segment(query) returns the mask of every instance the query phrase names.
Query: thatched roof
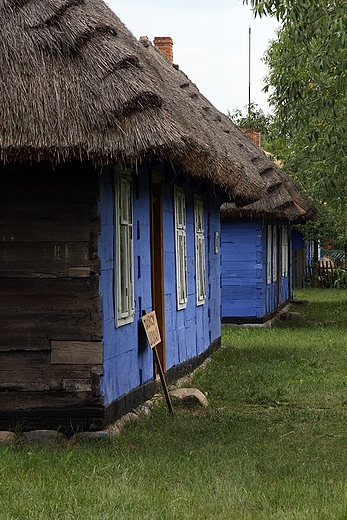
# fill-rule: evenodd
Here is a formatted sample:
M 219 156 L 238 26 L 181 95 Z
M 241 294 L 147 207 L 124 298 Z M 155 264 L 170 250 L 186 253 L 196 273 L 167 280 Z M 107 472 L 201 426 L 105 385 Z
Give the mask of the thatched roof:
M 160 89 L 167 90 L 182 90 L 185 100 L 180 115 L 181 120 L 191 125 L 197 136 L 203 135 L 210 149 L 215 156 L 219 156 L 225 150 L 228 161 L 232 166 L 234 184 L 239 187 L 244 185 L 245 173 L 253 177 L 260 176 L 267 191 L 259 191 L 256 201 L 242 207 L 234 202 L 226 202 L 221 209 L 222 216 L 237 216 L 266 217 L 285 220 L 292 222 L 303 222 L 307 220 L 316 220 L 319 214 L 310 202 L 299 185 L 285 173 L 271 156 L 262 150 L 225 115 L 218 111 L 201 93 L 196 86 L 177 66 L 173 66 L 162 54 L 157 48 L 153 47 L 147 37 L 140 38 L 151 58 L 150 66 L 156 66 L 156 75 L 162 78 L 163 84 Z M 190 123 L 188 118 L 194 114 Z M 189 106 L 189 112 L 185 111 Z
M 237 133 L 231 123 L 194 89 L 187 78 L 177 83 L 175 78 L 184 76 L 170 65 L 163 65 L 166 59 L 152 52 L 137 40 L 102 0 L 2 0 L 0 7 L 0 83 L 1 92 L 0 113 L 0 154 L 3 162 L 46 161 L 59 162 L 76 159 L 88 159 L 97 164 L 113 162 L 135 163 L 145 156 L 171 160 L 190 175 L 206 178 L 225 189 L 236 202 L 254 201 L 267 191 L 261 175 L 261 170 L 253 160 L 254 153 L 249 154 L 242 143 L 234 142 Z
M 237 206 L 263 198 L 255 209 L 261 213 L 276 193 L 283 195 L 283 174 L 226 116 L 222 114 L 203 96 L 192 82 L 144 38 L 139 42 L 102 0 L 1 0 L 0 7 L 0 155 L 3 162 L 59 162 L 87 158 L 96 164 L 117 163 L 135 163 L 145 156 L 169 160 L 187 174 L 207 179 L 225 190 Z M 276 209 L 284 205 L 276 201 Z M 297 200 L 295 208 L 301 207 Z
M 155 85 L 155 78 L 148 77 L 141 64 L 141 54 L 136 40 L 107 6 L 99 0 L 2 0 L 0 10 L 0 56 L 1 78 L 0 135 L 1 157 L 4 161 L 30 160 L 34 161 L 47 160 L 57 161 L 81 158 L 104 162 L 111 159 L 138 158 L 149 150 L 159 150 L 163 147 L 173 147 L 182 136 L 182 132 L 162 109 L 163 100 Z
M 273 167 L 274 163 L 239 130 L 229 117 L 217 110 L 207 98 L 200 92 L 198 88 L 177 65 L 172 65 L 168 59 L 163 56 L 159 49 L 153 46 L 146 36 L 139 40 L 147 50 L 148 58 L 148 65 L 153 69 L 153 75 L 159 78 L 161 91 L 165 93 L 165 99 L 170 101 L 172 107 L 182 123 L 189 128 L 195 139 L 199 141 L 200 150 L 207 146 L 208 152 L 203 154 L 205 158 L 205 168 L 210 179 L 216 181 L 216 168 L 212 167 L 213 162 L 219 160 L 219 170 L 218 177 L 222 183 L 233 182 L 233 190 L 242 199 L 243 194 L 256 200 L 276 185 L 281 182 Z M 258 189 L 254 192 L 254 187 L 258 182 Z M 250 179 L 250 183 L 247 187 L 247 179 Z
M 319 216 L 319 212 L 313 206 L 299 185 L 290 177 L 286 173 L 275 166 L 278 175 L 281 180 L 281 183 L 269 190 L 267 194 L 257 201 L 239 208 L 233 203 L 224 203 L 221 208 L 221 213 L 222 217 L 237 217 L 266 218 L 287 221 L 293 223 L 304 223 L 309 220 L 317 220 Z

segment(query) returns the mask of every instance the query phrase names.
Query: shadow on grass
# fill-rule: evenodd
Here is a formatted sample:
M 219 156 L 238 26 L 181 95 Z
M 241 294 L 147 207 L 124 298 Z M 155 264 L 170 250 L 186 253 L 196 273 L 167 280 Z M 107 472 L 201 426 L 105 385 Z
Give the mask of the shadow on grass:
M 296 312 L 300 314 L 300 319 L 296 320 L 279 320 L 275 323 L 274 328 L 305 329 L 313 328 L 318 326 L 337 327 L 345 327 L 347 331 L 346 313 L 347 309 L 347 302 L 339 302 L 335 303 L 325 302 L 316 302 L 304 307 L 294 305 L 291 307 L 291 311 Z
M 275 327 L 294 328 L 310 328 L 323 325 L 328 326 L 347 327 L 346 323 L 347 299 L 347 291 L 334 289 L 303 289 L 295 291 L 295 300 L 304 300 L 308 301 L 308 305 L 299 305 L 293 304 L 291 310 L 300 314 L 300 320 L 296 322 L 278 322 Z

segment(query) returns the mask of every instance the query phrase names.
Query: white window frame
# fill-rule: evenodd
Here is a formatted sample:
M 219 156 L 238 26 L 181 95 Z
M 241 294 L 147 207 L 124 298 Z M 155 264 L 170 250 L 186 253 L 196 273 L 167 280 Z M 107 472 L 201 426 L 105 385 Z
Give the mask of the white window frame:
M 198 195 L 194 195 L 194 210 L 195 232 L 195 253 L 196 275 L 196 303 L 198 306 L 204 304 L 206 299 L 206 283 L 205 260 L 205 248 L 204 225 L 204 208 L 202 198 Z
M 175 185 L 174 190 L 174 205 L 175 227 L 175 241 L 176 263 L 176 276 L 177 298 L 177 306 L 178 310 L 185 309 L 187 305 L 188 298 L 187 285 L 187 264 L 186 241 L 186 210 L 185 195 L 183 189 Z
M 134 321 L 135 308 L 134 295 L 134 264 L 133 241 L 133 223 L 132 182 L 131 171 L 116 167 L 114 169 L 114 206 L 115 210 L 114 215 L 114 282 L 115 320 L 116 328 Z
M 273 237 L 272 254 L 273 258 L 272 259 L 272 281 L 275 282 L 277 281 L 278 272 L 277 257 L 277 249 L 278 245 L 277 236 L 277 226 L 273 226 Z
M 289 240 L 288 229 L 286 226 L 282 226 L 282 276 L 284 277 L 288 277 L 289 267 Z
M 270 284 L 272 279 L 272 226 L 268 224 L 267 229 L 267 284 Z

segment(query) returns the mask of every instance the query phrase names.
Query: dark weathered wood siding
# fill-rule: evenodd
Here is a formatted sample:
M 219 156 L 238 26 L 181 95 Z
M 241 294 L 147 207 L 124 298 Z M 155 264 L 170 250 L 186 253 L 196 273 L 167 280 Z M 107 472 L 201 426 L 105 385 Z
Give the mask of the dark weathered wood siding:
M 87 163 L 76 163 L 57 167 L 43 166 L 1 167 L 0 172 L 0 428 L 11 426 L 17 421 L 26 421 L 29 428 L 37 422 L 43 425 L 87 424 L 102 414 L 99 393 L 99 382 L 102 364 L 101 311 L 98 287 L 99 261 L 97 252 L 99 224 L 97 209 L 98 185 L 98 172 Z

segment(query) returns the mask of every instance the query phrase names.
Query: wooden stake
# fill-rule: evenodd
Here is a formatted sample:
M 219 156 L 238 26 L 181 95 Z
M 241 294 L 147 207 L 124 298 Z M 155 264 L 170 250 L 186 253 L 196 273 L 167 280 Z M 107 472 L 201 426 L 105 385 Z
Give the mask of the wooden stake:
M 161 341 L 160 333 L 158 325 L 155 310 L 147 314 L 144 310 L 142 320 L 150 347 L 153 351 L 161 382 L 164 392 L 167 405 L 170 413 L 174 416 L 172 404 L 169 393 L 164 373 L 157 350 L 157 346 Z
M 160 378 L 164 392 L 166 401 L 169 411 L 172 416 L 174 415 L 171 399 L 169 394 L 168 387 L 166 382 L 165 375 L 162 368 L 159 356 L 157 351 L 157 347 L 155 345 L 152 350 L 154 351 L 155 359 L 156 362 L 158 367 L 158 370 Z

